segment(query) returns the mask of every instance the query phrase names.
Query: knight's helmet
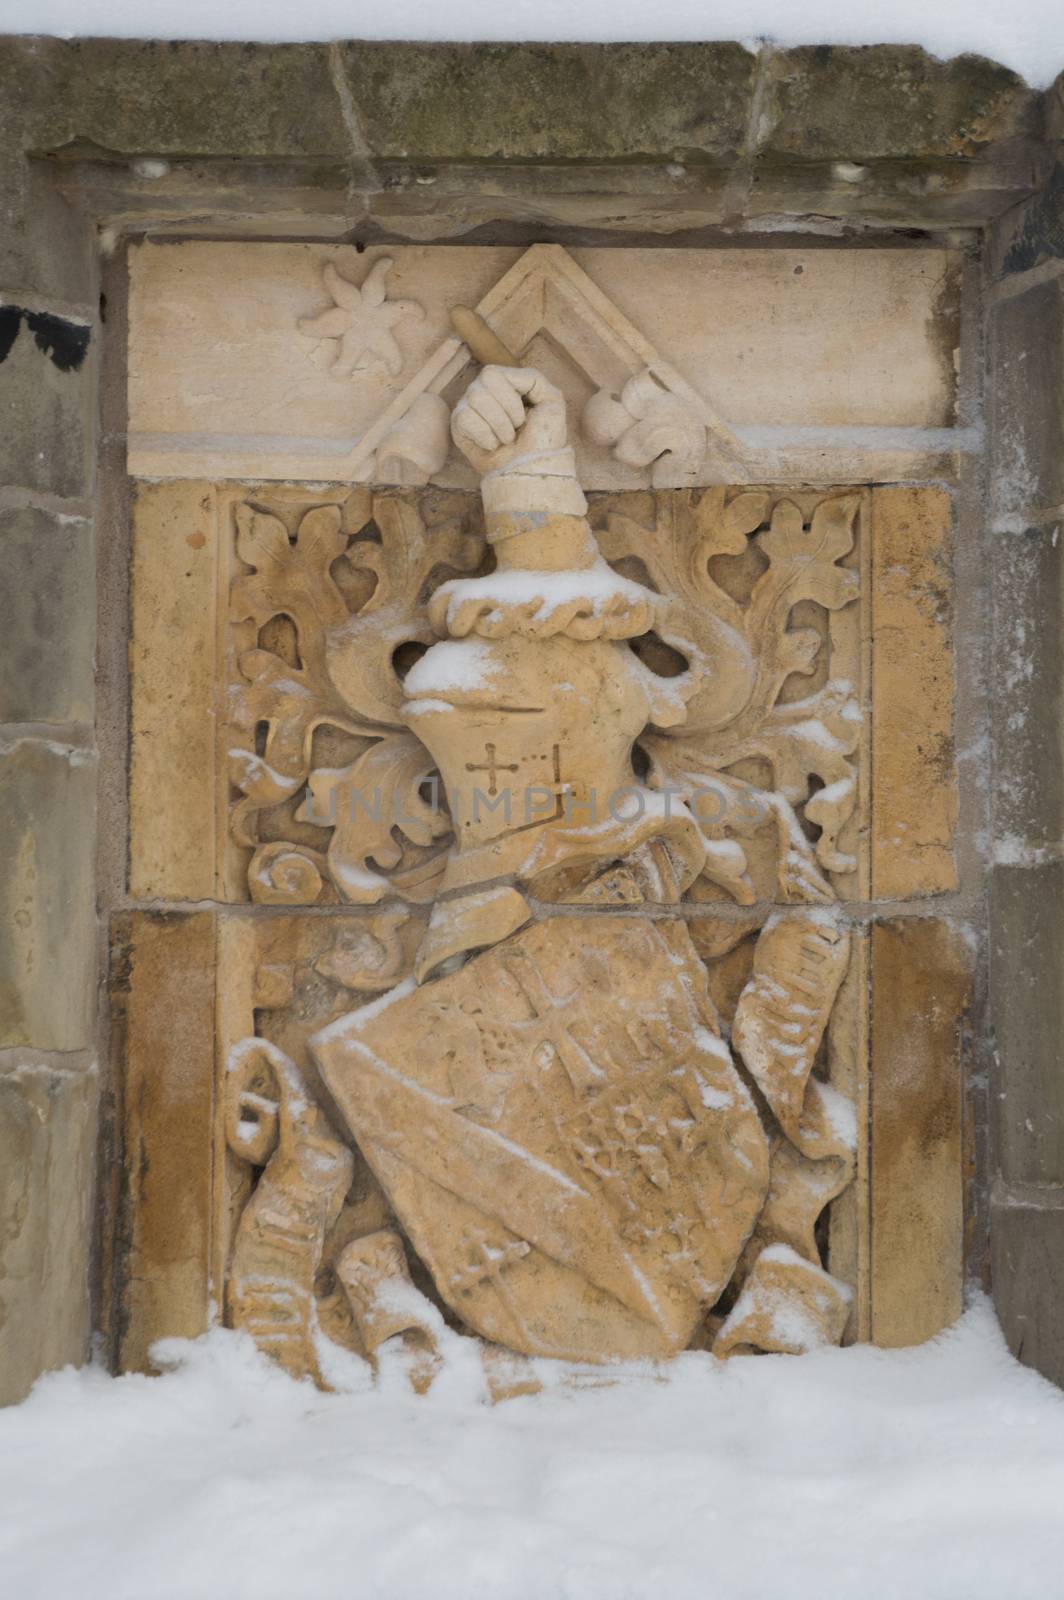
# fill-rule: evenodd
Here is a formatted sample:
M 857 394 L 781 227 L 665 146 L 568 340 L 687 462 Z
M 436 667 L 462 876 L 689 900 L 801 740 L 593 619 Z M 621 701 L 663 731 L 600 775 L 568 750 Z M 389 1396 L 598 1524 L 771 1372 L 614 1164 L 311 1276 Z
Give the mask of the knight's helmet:
M 663 597 L 613 571 L 601 557 L 585 518 L 586 502 L 577 482 L 571 449 L 536 458 L 533 470 L 482 480 L 486 521 L 497 564 L 489 576 L 446 582 L 429 601 L 430 622 L 441 637 L 405 677 L 402 717 L 437 763 L 452 815 L 456 843 L 446 869 L 419 971 L 431 970 L 440 949 L 470 948 L 473 926 L 491 925 L 498 938 L 527 918 L 527 906 L 516 888 L 481 893 L 484 884 L 502 879 L 517 885 L 617 855 L 661 828 L 655 797 L 634 780 L 631 746 L 648 724 L 667 725 L 683 720 L 684 705 L 673 681 L 661 679 L 644 667 L 626 642 L 654 628 L 662 618 Z

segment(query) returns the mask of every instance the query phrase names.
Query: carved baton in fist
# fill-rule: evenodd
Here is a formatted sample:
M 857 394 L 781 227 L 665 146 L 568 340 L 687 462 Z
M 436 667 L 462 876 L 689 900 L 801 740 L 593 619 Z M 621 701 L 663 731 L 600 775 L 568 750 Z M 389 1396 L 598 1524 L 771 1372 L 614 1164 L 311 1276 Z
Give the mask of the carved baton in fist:
M 535 369 L 485 366 L 456 405 L 451 420 L 451 432 L 455 443 L 480 475 L 507 469 L 528 457 L 560 449 L 566 445 L 566 417 L 564 400 L 559 390 Z

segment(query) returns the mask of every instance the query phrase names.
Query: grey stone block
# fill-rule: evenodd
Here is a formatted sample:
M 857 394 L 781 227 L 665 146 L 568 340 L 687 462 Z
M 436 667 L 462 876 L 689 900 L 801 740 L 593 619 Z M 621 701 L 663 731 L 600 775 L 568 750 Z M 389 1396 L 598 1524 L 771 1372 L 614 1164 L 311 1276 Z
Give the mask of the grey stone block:
M 415 161 L 486 160 L 715 162 L 730 167 L 743 146 L 754 84 L 757 57 L 737 43 L 641 44 L 468 44 L 382 43 L 358 41 L 344 45 L 344 63 L 358 117 L 370 151 L 377 157 Z
M 990 318 L 990 412 L 994 517 L 998 520 L 1021 517 L 1035 507 L 1053 507 L 1064 501 L 1064 275 L 997 303 Z
M 990 992 L 997 1065 L 991 1098 L 996 1166 L 1007 1183 L 1047 1184 L 1064 1182 L 1064 984 L 1064 862 L 1053 861 L 1033 866 L 994 866 L 990 886 Z
M 6 87 L 9 119 L 18 118 L 24 131 L 22 148 L 94 155 L 130 155 L 264 157 L 316 157 L 348 154 L 350 143 L 330 70 L 327 45 L 181 41 L 175 42 L 104 38 L 72 39 L 0 37 L 0 95 Z
M 1064 162 L 1057 161 L 1038 194 L 1010 212 L 994 231 L 990 251 L 991 267 L 996 276 L 1009 276 L 1064 257 Z
M 89 298 L 94 277 L 95 231 L 88 216 L 78 216 L 55 189 L 55 165 L 30 158 L 42 148 L 39 136 L 42 120 L 52 113 L 47 104 L 47 86 L 38 64 L 35 41 L 0 36 L 0 291 L 14 295 L 27 292 L 81 304 Z
M 991 645 L 992 675 L 992 799 L 995 846 L 1000 858 L 1055 846 L 1064 838 L 1064 661 L 1064 528 L 1057 522 L 1000 532 L 991 535 L 994 624 Z
M 95 635 L 95 581 L 92 527 L 86 521 L 55 517 L 35 508 L 0 512 L 0 722 L 93 722 L 93 655 Z
M 1038 96 L 1012 71 L 986 58 L 967 54 L 944 62 L 911 45 L 832 46 L 823 44 L 776 52 L 769 59 L 761 117 L 760 151 L 764 157 L 791 156 L 806 161 L 846 159 L 855 162 L 941 157 L 968 161 L 983 155 L 995 144 L 1039 134 Z
M 1039 139 L 1039 99 L 1015 73 L 976 55 L 938 62 L 917 46 L 885 45 L 854 47 L 823 45 L 768 53 L 761 91 L 753 190 L 747 206 L 751 215 L 815 215 L 860 219 L 887 227 L 975 225 L 988 222 L 1031 193 L 1046 159 Z
M 1058 1384 L 1064 1386 L 1064 1203 L 1064 1194 L 1057 1192 L 1054 1205 L 1023 1204 L 1006 1200 L 991 1204 L 992 1283 L 995 1306 L 1011 1350 L 1018 1358 Z
M 93 397 L 89 327 L 59 316 L 7 303 L 0 308 L 0 483 L 67 498 L 84 497 L 92 483 L 92 417 Z
M 0 1406 L 21 1401 L 41 1372 L 86 1360 L 90 1327 L 89 1271 L 93 1206 L 93 1172 L 96 1137 L 97 1081 L 94 1069 L 72 1070 L 38 1061 L 25 1061 L 0 1072 Z
M 96 963 L 94 876 L 95 765 L 91 755 L 38 739 L 22 738 L 0 746 L 0 902 L 0 924 L 5 932 L 0 944 L 0 1047 L 29 1045 L 48 1050 L 78 1050 L 92 1043 Z

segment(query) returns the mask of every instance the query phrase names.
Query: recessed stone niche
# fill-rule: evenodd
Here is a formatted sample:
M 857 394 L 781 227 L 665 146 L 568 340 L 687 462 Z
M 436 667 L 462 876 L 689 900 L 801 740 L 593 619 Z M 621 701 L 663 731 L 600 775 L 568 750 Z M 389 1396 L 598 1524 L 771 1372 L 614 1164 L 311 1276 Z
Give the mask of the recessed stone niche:
M 827 1340 L 921 1341 L 961 1310 L 965 1142 L 960 1044 L 972 956 L 950 913 L 958 886 L 953 613 L 954 493 L 974 439 L 958 419 L 961 258 L 944 248 L 601 248 L 146 242 L 130 252 L 129 449 L 133 517 L 129 902 L 112 918 L 115 1017 L 124 1062 L 125 1240 L 121 1365 L 144 1367 L 152 1340 L 226 1318 L 294 1371 L 327 1382 L 329 1340 L 372 1358 L 385 1338 L 406 1342 L 415 1386 L 431 1383 L 439 1316 L 479 1339 L 505 1393 L 523 1356 L 599 1361 L 696 1349 L 793 1352 Z

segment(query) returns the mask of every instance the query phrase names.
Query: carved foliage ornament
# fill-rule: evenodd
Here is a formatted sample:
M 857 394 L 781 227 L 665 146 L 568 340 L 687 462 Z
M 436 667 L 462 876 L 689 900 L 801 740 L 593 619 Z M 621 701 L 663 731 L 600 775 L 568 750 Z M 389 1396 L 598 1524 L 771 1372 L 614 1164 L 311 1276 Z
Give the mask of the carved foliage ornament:
M 839 836 L 854 808 L 859 711 L 851 686 L 824 675 L 822 630 L 794 620 L 831 614 L 855 600 L 858 577 L 848 566 L 860 496 L 799 497 L 752 489 L 660 492 L 652 501 L 587 503 L 576 479 L 563 399 L 539 371 L 486 367 L 453 411 L 452 437 L 481 476 L 485 537 L 469 500 L 364 491 L 288 518 L 251 503 L 237 511 L 237 553 L 248 570 L 234 582 L 233 833 L 249 851 L 249 894 L 280 904 L 432 902 L 431 919 L 401 982 L 311 1037 L 304 1092 L 294 1066 L 247 1040 L 229 1064 L 230 1150 L 264 1172 L 238 1224 L 228 1300 L 230 1315 L 274 1349 L 277 1308 L 246 1287 L 264 1280 L 289 1286 L 300 1356 L 279 1352 L 293 1370 L 313 1371 L 314 1276 L 343 1203 L 345 1141 L 327 1127 L 313 1089 L 319 1075 L 395 1226 L 334 1256 L 359 1348 L 372 1359 L 391 1337 L 418 1343 L 417 1382 L 430 1381 L 438 1307 L 487 1341 L 519 1353 L 589 1360 L 663 1355 L 708 1340 L 716 1351 L 800 1349 L 842 1336 L 850 1293 L 822 1268 L 815 1228 L 822 1208 L 850 1182 L 856 1140 L 853 1107 L 819 1075 L 820 1047 L 849 956 L 830 878 L 853 867 Z M 728 1039 L 685 917 L 655 919 L 639 909 L 692 897 L 778 905 L 745 925 L 761 928 Z M 301 1249 L 285 1262 L 268 1231 L 292 1209 Z M 406 1278 L 409 1261 L 426 1275 L 427 1299 Z
M 397 651 L 432 639 L 422 597 L 433 580 L 470 569 L 481 557 L 481 541 L 455 518 L 428 532 L 415 504 L 398 495 L 358 489 L 340 506 L 325 505 L 303 513 L 292 539 L 281 516 L 248 504 L 236 508 L 236 553 L 251 571 L 234 581 L 231 593 L 237 674 L 231 688 L 230 779 L 241 798 L 231 814 L 234 839 L 254 850 L 247 873 L 252 900 L 293 905 L 333 901 L 370 904 L 395 891 L 414 901 L 430 898 L 443 860 L 422 871 L 424 848 L 450 829 L 444 813 L 426 804 L 417 791 L 433 763 L 400 721 L 401 688 L 394 664 Z M 336 820 L 327 854 L 295 842 L 259 840 L 256 817 L 297 796 L 306 796 L 297 816 Z M 358 741 L 359 753 L 343 767 L 313 766 L 315 733 L 326 726 Z M 293 647 L 284 655 L 263 646 L 263 630 L 281 617 L 294 631 Z M 359 795 L 380 796 L 380 806 L 358 807 Z M 349 580 L 342 591 L 336 574 L 342 565 Z M 239 648 L 250 627 L 253 644 Z

